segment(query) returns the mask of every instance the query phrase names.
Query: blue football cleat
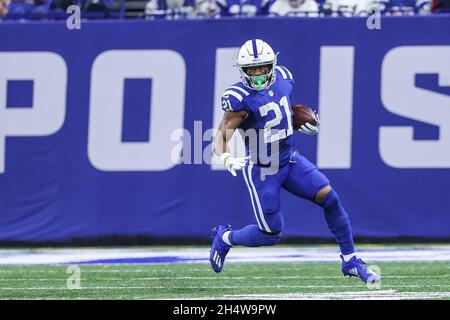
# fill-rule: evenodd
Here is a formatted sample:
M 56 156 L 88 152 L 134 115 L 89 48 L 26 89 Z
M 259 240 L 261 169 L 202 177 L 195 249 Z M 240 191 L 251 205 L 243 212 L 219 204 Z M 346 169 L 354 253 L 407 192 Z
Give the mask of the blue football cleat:
M 347 262 L 345 262 L 341 254 L 342 264 L 342 271 L 345 276 L 353 277 L 354 276 L 360 278 L 363 282 L 368 283 L 377 283 L 381 281 L 381 276 L 377 275 L 374 271 L 371 270 L 366 267 L 366 263 L 360 259 L 358 259 L 354 256 Z
M 231 247 L 223 241 L 222 237 L 224 232 L 232 230 L 230 225 L 225 226 L 221 225 L 214 228 L 211 235 L 212 243 L 210 253 L 210 262 L 212 267 L 214 271 L 218 273 L 222 271 L 224 264 L 226 255 L 227 255 Z

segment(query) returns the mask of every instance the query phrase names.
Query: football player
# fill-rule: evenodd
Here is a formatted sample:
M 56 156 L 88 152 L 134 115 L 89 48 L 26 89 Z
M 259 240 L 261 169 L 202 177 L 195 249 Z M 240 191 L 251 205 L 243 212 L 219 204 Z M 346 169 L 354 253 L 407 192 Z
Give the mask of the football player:
M 327 177 L 316 168 L 316 166 L 296 151 L 293 138 L 292 113 L 290 98 L 294 84 L 293 74 L 285 67 L 277 65 L 277 56 L 267 43 L 259 39 L 249 40 L 240 48 L 237 58 L 237 64 L 241 77 L 241 82 L 234 84 L 225 91 L 222 97 L 222 107 L 225 111 L 214 141 L 214 151 L 220 158 L 223 164 L 234 177 L 240 169 L 247 186 L 257 224 L 248 225 L 238 230 L 232 230 L 231 226 L 219 225 L 213 229 L 210 262 L 215 272 L 222 272 L 226 256 L 232 246 L 239 245 L 248 247 L 271 246 L 276 244 L 280 241 L 283 228 L 283 215 L 280 209 L 280 189 L 283 188 L 297 196 L 314 202 L 323 208 L 329 229 L 334 235 L 341 251 L 342 271 L 346 276 L 355 276 L 366 282 L 380 282 L 380 276 L 366 267 L 365 263 L 356 256 L 349 219 L 335 190 L 333 190 Z M 242 133 L 252 130 L 257 130 L 257 142 L 244 139 L 247 157 L 238 158 L 231 155 L 227 144 L 236 128 Z M 299 130 L 308 135 L 318 134 L 320 122 L 316 112 L 316 127 L 309 124 L 303 125 Z M 271 153 L 271 159 L 276 159 L 276 170 L 263 159 L 263 153 Z

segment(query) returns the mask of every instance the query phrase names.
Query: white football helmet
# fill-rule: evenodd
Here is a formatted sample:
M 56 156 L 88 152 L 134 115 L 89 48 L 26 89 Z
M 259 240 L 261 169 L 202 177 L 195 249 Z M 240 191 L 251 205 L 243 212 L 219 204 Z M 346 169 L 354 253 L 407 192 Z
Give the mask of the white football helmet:
M 270 87 L 275 81 L 276 77 L 275 66 L 276 68 L 277 55 L 267 43 L 259 39 L 247 40 L 238 52 L 236 67 L 237 66 L 241 75 L 241 79 L 244 85 L 250 89 L 259 91 Z M 249 76 L 246 72 L 247 68 L 264 65 L 268 65 L 270 69 L 266 75 L 254 76 Z

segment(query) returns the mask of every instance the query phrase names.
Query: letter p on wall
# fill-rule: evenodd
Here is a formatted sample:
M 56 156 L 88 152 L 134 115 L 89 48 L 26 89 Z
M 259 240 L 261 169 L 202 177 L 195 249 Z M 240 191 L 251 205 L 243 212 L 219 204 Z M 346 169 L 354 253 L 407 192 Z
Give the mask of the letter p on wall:
M 61 56 L 52 52 L 1 52 L 0 57 L 0 169 L 0 174 L 5 172 L 5 158 L 6 150 L 5 141 L 7 136 L 42 136 L 54 134 L 62 127 L 65 118 L 67 79 L 67 65 Z M 31 106 L 25 108 L 21 106 L 8 105 L 8 85 L 9 81 L 31 81 L 33 85 Z

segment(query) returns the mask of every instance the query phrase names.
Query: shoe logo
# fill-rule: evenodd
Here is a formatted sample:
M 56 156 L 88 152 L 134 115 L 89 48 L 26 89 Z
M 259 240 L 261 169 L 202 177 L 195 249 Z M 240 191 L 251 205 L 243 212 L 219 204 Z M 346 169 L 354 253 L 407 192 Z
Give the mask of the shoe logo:
M 220 269 L 221 263 L 221 257 L 219 256 L 217 251 L 216 250 L 213 256 L 213 260 Z
M 348 269 L 348 273 L 352 274 L 353 275 L 358 276 L 358 273 L 357 268 L 353 268 L 349 270 Z

